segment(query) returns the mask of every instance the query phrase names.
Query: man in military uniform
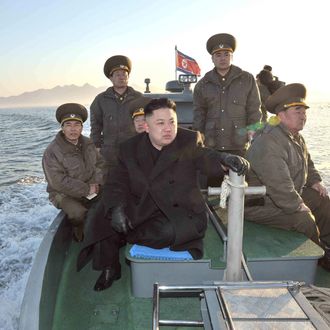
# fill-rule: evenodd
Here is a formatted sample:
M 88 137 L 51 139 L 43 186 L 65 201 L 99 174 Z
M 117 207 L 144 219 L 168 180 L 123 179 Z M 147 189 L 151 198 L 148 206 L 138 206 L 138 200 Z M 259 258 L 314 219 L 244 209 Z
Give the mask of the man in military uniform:
M 141 133 L 145 131 L 145 121 L 144 110 L 143 108 L 139 108 L 133 112 L 132 118 L 136 132 L 139 133 Z
M 265 65 L 263 69 L 257 74 L 256 78 L 261 100 L 262 122 L 266 122 L 268 117 L 267 110 L 265 104 L 266 101 L 268 97 L 272 94 L 279 88 L 285 85 L 285 83 L 284 82 L 279 80 L 277 76 L 273 76 L 271 66 L 267 65 Z
M 84 221 L 88 210 L 99 193 L 100 187 L 104 182 L 105 178 L 105 162 L 90 139 L 82 135 L 83 124 L 86 120 L 88 115 L 86 108 L 79 104 L 73 103 L 68 103 L 60 106 L 56 111 L 56 119 L 61 125 L 61 131 L 57 133 L 55 138 L 45 150 L 42 161 L 43 168 L 48 185 L 47 190 L 50 200 L 54 206 L 64 211 L 73 226 L 73 238 L 77 241 L 81 241 L 83 238 Z
M 208 52 L 211 54 L 214 65 L 214 69 L 206 73 L 204 77 L 196 84 L 193 97 L 194 113 L 193 128 L 204 134 L 205 138 L 205 146 L 243 156 L 244 156 L 249 140 L 253 135 L 261 117 L 260 104 L 260 100 L 257 86 L 253 75 L 232 64 L 233 54 L 236 47 L 236 39 L 231 35 L 223 33 L 214 35 L 208 39 L 206 46 Z
M 251 168 L 247 178 L 250 186 L 266 185 L 266 196 L 262 198 L 247 198 L 247 206 L 245 210 L 245 219 L 259 223 L 288 230 L 294 230 L 304 234 L 322 247 L 325 251 L 325 255 L 320 262 L 325 269 L 330 270 L 330 201 L 327 190 L 324 186 L 320 175 L 314 166 L 305 142 L 300 132 L 304 127 L 306 120 L 306 111 L 308 107 L 305 102 L 306 90 L 302 84 L 290 84 L 279 89 L 266 100 L 266 107 L 269 112 L 277 115 L 278 121 L 277 125 L 267 124 L 255 137 L 247 153 L 247 158 L 250 162 Z
M 200 171 L 206 174 L 217 175 L 220 179 L 229 168 L 241 175 L 248 170 L 248 162 L 241 157 L 204 148 L 200 133 L 177 127 L 176 106 L 174 102 L 165 98 L 151 100 L 145 108 L 146 126 L 147 131 L 127 140 L 120 145 L 119 156 L 119 162 L 113 174 L 108 176 L 103 195 L 103 202 L 104 210 L 97 221 L 90 221 L 91 227 L 83 249 L 78 258 L 78 269 L 82 268 L 90 258 L 88 256 L 93 252 L 93 268 L 102 272 L 94 287 L 96 291 L 104 290 L 120 277 L 120 268 L 118 250 L 120 233 L 124 233 L 128 242 L 156 248 L 170 247 L 174 251 L 188 250 L 195 260 L 201 258 L 203 254 L 203 239 L 207 225 L 205 202 L 199 188 L 197 172 Z
M 128 57 L 120 55 L 111 56 L 105 63 L 104 68 L 104 75 L 111 80 L 113 86 L 96 96 L 90 107 L 91 117 L 91 137 L 94 143 L 106 160 L 109 166 L 114 166 L 116 163 L 116 156 L 119 143 L 136 134 L 131 118 L 133 110 L 131 104 L 135 99 L 141 97 L 141 93 L 128 86 L 128 80 L 132 65 Z

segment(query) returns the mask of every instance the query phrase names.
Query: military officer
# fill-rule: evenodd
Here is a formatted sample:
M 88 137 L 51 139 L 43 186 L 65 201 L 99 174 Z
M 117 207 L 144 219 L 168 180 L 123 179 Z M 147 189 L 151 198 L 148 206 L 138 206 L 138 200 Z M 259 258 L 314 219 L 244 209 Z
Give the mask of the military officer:
M 230 34 L 223 33 L 214 35 L 208 39 L 206 46 L 214 64 L 214 69 L 206 73 L 204 77 L 196 84 L 193 96 L 194 115 L 193 128 L 204 134 L 205 138 L 205 146 L 243 156 L 244 156 L 249 140 L 255 132 L 255 124 L 257 127 L 261 118 L 260 103 L 260 99 L 257 86 L 253 75 L 232 64 L 233 54 L 236 48 L 236 39 Z
M 316 169 L 309 153 L 305 142 L 300 132 L 306 123 L 308 106 L 305 102 L 306 88 L 301 84 L 290 84 L 280 88 L 266 100 L 266 109 L 277 116 L 277 124 L 267 124 L 255 137 L 247 153 L 247 158 L 252 166 L 247 178 L 249 184 L 253 186 L 265 185 L 267 192 L 265 197 L 260 199 L 248 199 L 247 204 L 251 206 L 245 208 L 245 218 L 248 220 L 288 230 L 294 230 L 304 234 L 322 247 L 325 251 L 325 255 L 320 262 L 325 269 L 330 270 L 330 202 L 327 190 L 322 182 L 322 178 Z
M 141 133 L 145 131 L 145 122 L 144 109 L 142 108 L 136 109 L 133 113 L 132 117 L 135 129 L 137 133 Z
M 61 130 L 45 150 L 42 161 L 43 168 L 48 185 L 47 190 L 50 200 L 54 206 L 64 211 L 73 226 L 73 238 L 77 241 L 81 241 L 83 237 L 84 222 L 88 211 L 95 200 L 94 198 L 99 194 L 100 186 L 105 182 L 105 162 L 90 139 L 82 135 L 83 124 L 86 120 L 88 115 L 86 108 L 80 104 L 72 103 L 66 103 L 57 108 L 56 113 L 56 119 L 61 125 Z
M 132 107 L 132 102 L 143 95 L 139 92 L 135 91 L 132 87 L 128 86 L 128 81 L 132 66 L 131 60 L 127 57 L 122 55 L 116 55 L 109 58 L 104 65 L 104 74 L 111 82 L 113 86 L 96 96 L 90 107 L 91 117 L 91 138 L 96 146 L 101 152 L 110 167 L 116 165 L 116 155 L 119 144 L 128 138 L 136 134 L 131 118 L 133 110 Z

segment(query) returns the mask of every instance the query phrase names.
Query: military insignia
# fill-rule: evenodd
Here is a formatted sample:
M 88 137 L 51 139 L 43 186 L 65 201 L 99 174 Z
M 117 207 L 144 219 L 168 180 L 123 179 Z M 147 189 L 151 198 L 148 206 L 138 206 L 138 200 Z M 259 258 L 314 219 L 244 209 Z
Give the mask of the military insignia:
M 120 68 L 123 69 L 126 67 L 124 65 L 120 65 Z
M 224 44 L 219 44 L 219 48 L 221 49 L 224 48 Z
M 77 116 L 74 114 L 70 114 L 70 118 L 75 118 Z

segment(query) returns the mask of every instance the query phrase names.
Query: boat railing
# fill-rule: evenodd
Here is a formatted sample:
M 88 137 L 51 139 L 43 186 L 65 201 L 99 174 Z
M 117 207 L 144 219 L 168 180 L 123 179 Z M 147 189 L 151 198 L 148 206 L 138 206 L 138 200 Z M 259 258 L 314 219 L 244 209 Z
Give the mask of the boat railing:
M 153 297 L 153 319 L 152 330 L 159 330 L 161 326 L 174 327 L 198 327 L 215 330 L 226 329 L 235 330 L 237 324 L 238 328 L 242 328 L 242 321 L 248 329 L 256 328 L 260 329 L 281 328 L 324 329 L 328 328 L 324 321 L 308 302 L 301 291 L 301 287 L 305 284 L 297 281 L 277 281 L 273 282 L 215 282 L 209 285 L 175 286 L 160 285 L 156 282 L 153 288 L 154 292 Z M 168 319 L 160 318 L 160 298 L 165 297 L 178 298 L 187 296 L 194 297 L 199 297 L 201 304 L 201 319 L 189 320 Z
M 226 200 L 229 196 L 228 205 L 228 218 L 227 233 L 228 237 L 226 241 L 226 259 L 231 261 L 226 263 L 226 267 L 224 275 L 224 280 L 233 281 L 239 281 L 243 279 L 242 266 L 242 261 L 244 261 L 242 252 L 244 213 L 244 205 L 245 195 L 265 195 L 266 191 L 265 186 L 255 187 L 248 187 L 245 181 L 245 176 L 239 175 L 231 170 L 230 169 L 229 175 L 225 180 L 221 188 L 208 187 L 208 196 L 220 195 L 220 200 Z

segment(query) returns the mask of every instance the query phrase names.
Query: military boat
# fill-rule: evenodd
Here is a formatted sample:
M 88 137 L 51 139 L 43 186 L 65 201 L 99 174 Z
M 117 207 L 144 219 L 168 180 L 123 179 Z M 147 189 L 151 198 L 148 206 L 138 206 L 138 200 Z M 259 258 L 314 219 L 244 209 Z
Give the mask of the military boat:
M 162 257 L 151 255 L 133 255 L 131 244 L 121 248 L 122 277 L 106 290 L 95 293 L 93 286 L 99 274 L 88 265 L 78 273 L 76 269 L 76 261 L 81 245 L 72 240 L 72 228 L 62 211 L 57 215 L 46 234 L 35 257 L 23 299 L 19 325 L 19 330 L 108 329 L 144 330 L 149 329 L 187 329 L 193 327 L 208 329 L 298 329 L 328 329 L 330 325 L 330 274 L 316 265 L 323 252 L 318 246 L 301 234 L 272 228 L 243 221 L 244 196 L 248 194 L 265 194 L 264 187 L 246 187 L 244 179 L 231 172 L 220 188 L 209 188 L 204 191 L 209 224 L 204 240 L 204 258 L 199 260 L 193 260 L 171 253 Z M 169 97 L 176 102 L 180 126 L 192 127 L 192 94 L 189 83 L 194 82 L 194 77 L 185 76 L 167 84 L 167 93 L 150 94 L 147 81 L 146 97 Z

